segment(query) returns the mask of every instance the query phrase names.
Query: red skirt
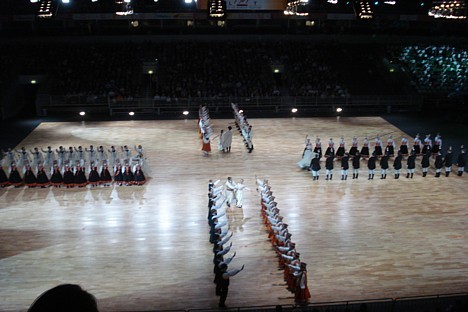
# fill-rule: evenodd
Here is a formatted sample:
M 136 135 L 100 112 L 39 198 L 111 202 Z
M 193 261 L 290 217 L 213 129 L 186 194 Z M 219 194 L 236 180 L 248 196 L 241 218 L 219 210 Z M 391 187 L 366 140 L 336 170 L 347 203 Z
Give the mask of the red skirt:
M 203 143 L 202 150 L 206 152 L 211 152 L 211 147 L 210 142 L 206 143 Z
M 308 287 L 306 287 L 303 289 L 299 287 L 297 287 L 295 293 L 295 299 L 296 303 L 304 303 L 308 302 L 311 296 L 309 291 Z

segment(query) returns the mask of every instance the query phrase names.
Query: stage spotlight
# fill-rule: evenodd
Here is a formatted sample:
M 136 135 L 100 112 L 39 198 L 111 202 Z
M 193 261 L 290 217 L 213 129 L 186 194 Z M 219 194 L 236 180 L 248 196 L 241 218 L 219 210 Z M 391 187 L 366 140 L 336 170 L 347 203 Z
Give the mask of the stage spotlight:
M 192 0 L 184 0 L 185 3 L 188 4 L 192 3 Z
M 129 113 L 130 116 L 134 116 L 136 114 L 132 111 L 130 112 Z
M 338 107 L 336 110 L 337 113 L 340 113 L 344 110 L 340 107 Z
M 30 0 L 30 3 L 36 3 L 40 0 Z
M 78 114 L 81 116 L 85 116 L 87 114 L 83 111 L 82 111 Z
M 183 111 L 183 115 L 187 116 L 188 114 L 189 116 L 189 111 Z
M 35 80 L 31 80 L 30 82 L 31 84 L 35 84 L 38 82 Z
M 148 70 L 148 74 L 152 75 L 154 73 L 153 70 Z
M 293 113 L 295 113 L 299 110 L 296 108 L 292 108 L 291 111 Z
M 70 3 L 70 0 L 62 0 L 62 3 L 66 4 Z

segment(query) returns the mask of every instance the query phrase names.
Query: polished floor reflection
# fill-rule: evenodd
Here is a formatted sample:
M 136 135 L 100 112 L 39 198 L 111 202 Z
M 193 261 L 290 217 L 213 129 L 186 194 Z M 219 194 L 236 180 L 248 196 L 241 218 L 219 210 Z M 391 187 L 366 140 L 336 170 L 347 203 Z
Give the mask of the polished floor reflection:
M 336 143 L 343 134 L 349 148 L 353 135 L 361 138 L 392 134 L 397 143 L 404 134 L 381 118 L 250 119 L 254 129 L 254 150 L 250 155 L 242 144 L 239 133 L 234 133 L 232 153 L 219 154 L 213 141 L 211 156 L 203 158 L 196 120 L 59 123 L 42 123 L 17 147 L 76 146 L 144 145 L 152 177 L 145 186 L 70 189 L 56 188 L 41 189 L 11 188 L 0 189 L 0 311 L 26 310 L 38 294 L 60 283 L 77 283 L 96 296 L 102 311 L 204 308 L 218 307 L 213 285 L 212 245 L 208 242 L 207 207 L 207 179 L 243 178 L 250 191 L 246 191 L 243 209 L 231 208 L 228 213 L 233 235 L 233 250 L 238 253 L 231 266 L 246 266 L 245 271 L 232 279 L 227 306 L 293 304 L 293 297 L 285 288 L 273 249 L 269 243 L 260 216 L 259 197 L 255 189 L 255 175 L 269 179 L 277 202 L 304 262 L 308 263 L 310 289 L 313 301 L 334 301 L 346 299 L 382 298 L 468 291 L 468 215 L 466 194 L 468 178 L 455 176 L 434 178 L 433 168 L 426 179 L 417 171 L 415 178 L 394 180 L 391 174 L 386 180 L 367 181 L 364 169 L 358 180 L 340 181 L 337 163 L 333 181 L 324 181 L 324 168 L 320 181 L 313 181 L 309 172 L 300 170 L 295 164 L 301 157 L 305 135 L 321 136 L 324 147 L 331 136 Z M 228 126 L 233 120 L 213 120 L 214 133 Z

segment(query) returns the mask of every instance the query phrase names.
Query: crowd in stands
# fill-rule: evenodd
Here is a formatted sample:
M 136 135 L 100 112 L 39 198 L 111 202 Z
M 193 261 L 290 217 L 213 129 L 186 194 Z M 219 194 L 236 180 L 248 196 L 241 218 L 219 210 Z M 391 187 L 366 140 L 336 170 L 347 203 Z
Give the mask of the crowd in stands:
M 142 77 L 141 72 L 141 64 L 138 55 L 139 47 L 129 44 L 122 44 L 117 46 L 102 44 L 83 46 L 78 47 L 71 45 L 63 47 L 61 52 L 63 56 L 56 61 L 52 75 L 54 79 L 51 92 L 56 95 L 59 92 L 63 94 L 93 96 L 109 96 L 118 100 L 130 99 L 140 96 L 140 90 Z
M 339 74 L 335 69 L 331 67 L 334 62 L 333 58 L 337 58 L 341 57 L 339 50 L 336 46 L 323 45 L 319 46 L 309 43 L 300 42 L 286 45 L 283 44 L 278 46 L 281 52 L 282 57 L 287 65 L 287 71 L 289 94 L 293 96 L 316 96 L 321 98 L 328 97 L 343 97 L 348 95 L 347 90 L 342 84 Z
M 42 44 L 26 45 L 20 48 L 20 52 L 12 46 L 5 45 L 1 51 L 5 61 L 10 60 L 8 66 L 3 68 L 10 68 L 15 67 L 15 72 L 24 75 L 36 74 L 48 76 L 47 92 L 52 95 L 61 95 L 70 97 L 77 96 L 85 97 L 87 102 L 92 103 L 99 97 L 120 100 L 136 98 L 141 96 L 142 77 L 141 72 L 141 63 L 139 57 L 139 45 L 127 44 Z
M 21 74 L 39 73 L 49 76 L 49 93 L 53 95 L 86 96 L 92 101 L 93 97 L 111 96 L 120 99 L 137 98 L 145 95 L 142 88 L 148 79 L 142 69 L 142 60 L 150 58 L 157 61 L 157 67 L 151 77 L 154 97 L 160 99 L 219 97 L 262 97 L 280 95 L 289 92 L 296 96 L 346 96 L 346 89 L 337 84 L 338 76 L 329 63 L 333 61 L 330 56 L 332 48 L 320 45 L 295 43 L 292 48 L 289 42 L 227 42 L 187 42 L 100 44 L 81 45 L 75 44 L 41 44 L 25 47 L 20 54 L 14 56 L 13 48 L 4 50 L 15 60 L 21 58 L 16 63 Z M 279 81 L 273 72 L 273 67 L 280 60 L 286 74 Z
M 388 49 L 393 56 L 393 60 L 401 63 L 407 70 L 411 77 L 413 86 L 421 93 L 467 94 L 468 90 L 468 49 L 445 45 L 438 46 L 432 45 L 426 46 L 411 45 L 403 47 Z
M 346 58 L 346 49 L 337 44 L 290 41 L 202 41 L 172 42 L 68 44 L 44 43 L 19 46 L 6 45 L 0 48 L 1 56 L 0 63 L 7 74 L 13 67 L 16 74 L 40 74 L 48 77 L 47 90 L 41 85 L 42 90 L 52 95 L 83 96 L 88 103 L 97 102 L 98 98 L 109 98 L 116 101 L 151 96 L 156 100 L 173 100 L 181 98 L 213 98 L 232 97 L 243 98 L 285 96 L 326 97 L 349 97 L 346 79 L 353 79 L 339 61 Z M 451 46 L 423 46 L 412 45 L 386 49 L 388 58 L 401 63 L 409 72 L 417 89 L 421 92 L 467 93 L 468 89 L 466 81 L 468 74 L 468 50 Z M 148 73 L 143 71 L 143 62 L 150 59 L 155 63 L 154 73 L 148 77 Z M 372 53 L 363 47 L 363 56 Z M 273 71 L 278 67 L 282 68 L 278 74 Z
M 155 52 L 158 58 L 158 65 L 157 82 L 154 95 L 176 98 L 199 97 L 227 97 L 231 96 L 240 97 L 267 96 L 272 94 L 274 85 L 273 76 L 269 67 L 267 47 L 257 43 L 217 42 L 194 42 L 189 43 L 166 43 Z

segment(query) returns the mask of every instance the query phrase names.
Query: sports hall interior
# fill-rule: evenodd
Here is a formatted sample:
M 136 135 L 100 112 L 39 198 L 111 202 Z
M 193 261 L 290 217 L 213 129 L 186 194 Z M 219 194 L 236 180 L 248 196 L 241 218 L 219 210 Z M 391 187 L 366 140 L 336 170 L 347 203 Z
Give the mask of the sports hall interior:
M 260 311 L 288 310 L 303 311 L 362 311 L 365 302 L 367 311 L 463 311 L 468 301 L 468 173 L 458 176 L 455 162 L 450 175 L 436 178 L 433 157 L 427 177 L 421 174 L 421 156 L 417 156 L 415 177 L 406 179 L 406 158 L 400 178 L 394 180 L 391 157 L 388 178 L 381 180 L 378 162 L 374 180 L 367 180 L 367 160 L 361 160 L 360 178 L 341 180 L 340 162 L 336 160 L 333 180 L 325 180 L 324 157 L 319 180 L 313 180 L 311 172 L 296 166 L 302 156 L 306 134 L 313 141 L 319 136 L 324 150 L 332 137 L 336 147 L 343 136 L 348 151 L 353 137 L 371 140 L 379 136 L 385 142 L 390 135 L 398 148 L 403 137 L 411 143 L 416 134 L 442 135 L 444 156 L 451 145 L 455 161 L 463 146 L 468 147 L 467 72 L 467 28 L 455 22 L 432 25 L 425 20 L 411 34 L 404 34 L 411 26 L 393 29 L 383 20 L 378 29 L 361 21 L 321 21 L 319 28 L 299 26 L 299 22 L 257 22 L 256 26 L 238 21 L 219 27 L 208 23 L 190 29 L 172 20 L 140 22 L 139 27 L 102 21 L 75 23 L 65 17 L 47 22 L 2 21 L 0 95 L 0 148 L 14 150 L 53 147 L 114 147 L 143 145 L 147 182 L 140 186 L 116 185 L 78 188 L 9 186 L 0 188 L 0 311 L 25 311 L 41 293 L 63 283 L 77 284 L 96 297 L 99 311 L 214 311 L 219 308 L 213 280 L 213 245 L 209 242 L 208 207 L 208 181 L 245 180 L 243 208 L 226 207 L 232 246 L 229 256 L 236 255 L 228 267 L 234 269 L 246 265 L 243 271 L 231 278 L 225 310 Z M 257 179 L 267 179 L 301 260 L 306 263 L 311 297 L 309 305 L 296 305 L 293 294 L 288 291 L 261 215 L 261 198 L 256 185 Z M 211 122 L 211 153 L 204 157 L 198 126 L 198 105 L 207 105 Z M 253 149 L 250 153 L 235 123 L 231 102 L 236 102 L 253 127 Z M 218 150 L 218 135 L 230 125 L 234 129 L 231 153 Z M 17 15 L 28 16 L 28 2 L 22 7 Z M 3 160 L 3 169 L 8 173 L 9 165 Z M 341 2 L 343 16 L 349 11 Z

